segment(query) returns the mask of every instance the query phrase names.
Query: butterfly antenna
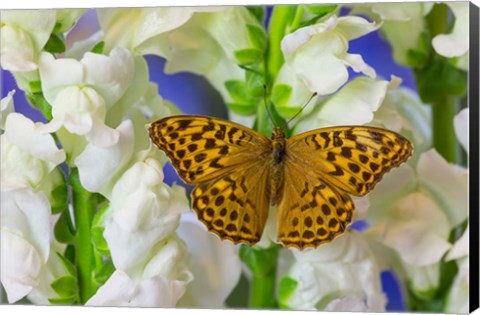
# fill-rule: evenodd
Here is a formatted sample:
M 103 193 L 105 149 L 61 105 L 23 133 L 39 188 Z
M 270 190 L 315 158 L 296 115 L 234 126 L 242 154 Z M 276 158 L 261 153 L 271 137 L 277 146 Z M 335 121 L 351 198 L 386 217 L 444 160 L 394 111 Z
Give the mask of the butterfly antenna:
M 268 108 L 267 101 L 267 87 L 264 83 L 264 103 L 266 111 L 272 123 L 275 127 L 278 127 L 270 112 Z
M 290 117 L 290 121 L 289 119 L 287 123 L 288 124 L 298 116 L 303 110 L 311 101 L 316 95 L 317 97 L 317 93 L 315 91 L 311 96 L 298 112 L 291 118 Z

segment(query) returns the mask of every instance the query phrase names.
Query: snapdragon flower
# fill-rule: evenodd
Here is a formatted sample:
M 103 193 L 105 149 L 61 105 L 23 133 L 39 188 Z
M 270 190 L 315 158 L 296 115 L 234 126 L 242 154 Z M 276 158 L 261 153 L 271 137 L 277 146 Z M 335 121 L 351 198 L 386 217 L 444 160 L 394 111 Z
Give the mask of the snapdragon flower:
M 187 287 L 185 294 L 179 302 L 178 306 L 215 309 L 216 308 L 224 308 L 226 299 L 237 284 L 240 278 L 241 270 L 241 261 L 238 255 L 238 248 L 230 242 L 221 241 L 216 235 L 209 233 L 203 224 L 199 222 L 193 212 L 189 212 L 182 215 L 178 232 L 179 237 L 183 239 L 187 246 L 189 254 L 188 264 L 193 276 L 193 280 Z
M 110 56 L 91 53 L 86 53 L 81 61 L 70 59 L 55 59 L 51 54 L 43 53 L 40 57 L 39 68 L 43 91 L 45 98 L 52 106 L 52 120 L 46 125 L 46 129 L 50 132 L 56 131 L 63 127 L 70 133 L 82 136 L 86 136 L 87 140 L 96 144 L 106 146 L 117 141 L 119 135 L 115 130 L 105 124 L 105 117 L 108 109 L 119 100 L 131 83 L 133 68 L 133 57 L 127 50 L 119 48 L 112 51 Z
M 331 16 L 327 21 L 301 28 L 285 36 L 281 43 L 281 48 L 285 58 L 285 63 L 283 67 L 288 67 L 285 71 L 280 70 L 279 76 L 275 84 L 286 84 L 298 88 L 291 96 L 296 96 L 310 92 L 299 100 L 292 100 L 293 104 L 297 106 L 302 104 L 297 102 L 304 102 L 313 91 L 321 95 L 329 94 L 338 90 L 348 79 L 347 65 L 356 72 L 360 72 L 371 77 L 376 77 L 375 71 L 363 61 L 361 55 L 348 53 L 348 42 L 376 30 L 380 25 L 368 22 L 365 18 L 351 16 L 341 17 Z M 287 74 L 293 72 L 300 83 L 290 80 Z
M 349 301 L 352 307 L 349 311 L 356 309 L 377 312 L 384 310 L 386 300 L 381 290 L 380 273 L 375 257 L 371 251 L 367 242 L 359 232 L 353 231 L 348 231 L 333 242 L 322 246 L 314 250 L 307 250 L 303 251 L 291 250 L 295 258 L 295 262 L 291 267 L 286 276 L 282 281 L 291 283 L 285 288 L 291 288 L 288 293 L 284 291 L 279 301 L 288 308 L 306 310 L 342 310 L 339 301 Z
M 108 306 L 131 306 L 154 307 L 174 307 L 179 299 L 184 294 L 187 284 L 192 280 L 192 276 L 185 263 L 187 252 L 185 246 L 181 240 L 175 237 L 164 241 L 154 257 L 152 257 L 151 262 L 146 265 L 142 275 L 138 276 L 132 276 L 120 269 L 116 270 L 107 281 L 85 305 Z
M 41 123 L 34 124 L 31 120 L 16 112 L 9 113 L 9 107 L 13 105 L 11 92 L 2 102 L 2 115 L 6 115 L 5 132 L 0 136 L 1 146 L 1 179 L 2 183 L 1 192 L 1 258 L 1 281 L 6 291 L 9 303 L 13 303 L 37 290 L 39 286 L 48 286 L 51 282 L 43 280 L 44 270 L 48 268 L 48 261 L 54 260 L 50 245 L 54 241 L 52 231 L 50 194 L 62 181 L 58 182 L 59 171 L 55 167 L 66 159 L 64 150 L 58 149 L 51 135 L 40 131 Z M 65 269 L 60 269 L 58 273 L 65 273 Z
M 367 233 L 371 239 L 395 251 L 396 255 L 390 256 L 391 259 L 385 262 L 386 266 L 395 266 L 395 256 L 404 268 L 398 271 L 409 279 L 411 284 L 411 289 L 419 295 L 428 297 L 439 286 L 439 264 L 442 257 L 452 246 L 448 241 L 448 237 L 451 230 L 467 218 L 468 206 L 468 175 L 467 171 L 454 165 L 448 164 L 434 149 L 421 153 L 415 170 L 407 164 L 385 176 L 383 180 L 369 196 L 372 204 L 367 217 L 373 225 Z
M 224 85 L 227 80 L 239 79 L 243 80 L 245 72 L 239 67 L 235 58 L 235 53 L 252 47 L 248 35 L 247 24 L 261 27 L 258 22 L 245 7 L 226 7 L 190 8 L 177 8 L 132 9 L 102 10 L 98 11 L 99 20 L 103 30 L 107 51 L 113 47 L 123 46 L 127 47 L 137 54 L 153 54 L 163 57 L 167 60 L 165 68 L 166 73 L 172 73 L 186 71 L 205 76 L 221 94 L 225 101 L 231 101 L 231 97 Z
M 160 164 L 156 159 L 146 158 L 145 160 L 137 162 L 124 172 L 113 188 L 111 199 L 110 210 L 106 219 L 104 235 L 109 245 L 113 261 L 117 269 L 121 270 L 132 276 L 139 276 L 148 263 L 154 261 L 153 250 L 158 249 L 168 236 L 173 234 L 179 223 L 180 215 L 189 209 L 184 189 L 179 186 L 170 187 L 163 182 L 163 172 Z
M 409 51 L 417 49 L 420 41 L 422 31 L 425 27 L 424 17 L 429 13 L 433 6 L 433 3 L 426 3 L 397 3 L 393 4 L 389 3 L 361 4 L 357 4 L 351 5 L 353 14 L 365 14 L 372 18 L 376 21 L 383 24 L 381 32 L 389 42 L 392 47 L 394 60 L 400 64 L 409 65 L 408 55 Z
M 458 67 L 464 70 L 468 69 L 469 32 L 469 3 L 455 3 L 447 2 L 446 4 L 450 7 L 455 17 L 455 22 L 451 33 L 447 34 L 439 34 L 432 39 L 432 45 L 437 53 L 448 58 L 459 57 L 457 64 Z
M 1 27 L 1 36 L 2 40 L 0 54 L 0 61 L 3 69 L 11 71 L 26 72 L 32 71 L 37 69 L 37 59 L 40 52 L 47 42 L 55 25 L 56 19 L 56 15 L 55 10 L 3 10 L 1 13 L 2 26 Z

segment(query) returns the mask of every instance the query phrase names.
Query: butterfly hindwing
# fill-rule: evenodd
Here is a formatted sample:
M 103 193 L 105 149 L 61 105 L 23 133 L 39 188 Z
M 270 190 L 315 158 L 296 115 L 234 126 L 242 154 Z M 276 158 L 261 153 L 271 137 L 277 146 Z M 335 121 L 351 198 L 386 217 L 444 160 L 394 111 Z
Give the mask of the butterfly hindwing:
M 270 190 L 268 186 L 269 168 L 261 161 L 257 161 L 252 163 L 244 168 L 240 168 L 219 178 L 197 185 L 192 192 L 192 208 L 197 214 L 199 220 L 203 222 L 209 231 L 211 231 L 222 239 L 226 239 L 236 243 L 247 243 L 252 245 L 260 240 L 267 219 L 270 202 Z
M 180 177 L 188 183 L 201 183 L 221 176 L 230 172 L 235 168 L 241 168 L 252 161 L 268 157 L 271 150 L 271 141 L 260 133 L 235 123 L 210 117 L 187 115 L 165 117 L 153 123 L 149 129 L 150 137 L 155 144 L 167 154 Z
M 349 195 L 336 189 L 331 185 L 324 181 L 312 170 L 306 169 L 301 166 L 293 163 L 287 159 L 285 163 L 285 172 L 283 193 L 283 197 L 278 206 L 277 220 L 278 240 L 288 247 L 295 247 L 301 249 L 309 247 L 315 248 L 324 243 L 328 243 L 337 236 L 343 233 L 352 219 L 354 209 L 354 205 Z
M 288 159 L 305 168 L 311 168 L 328 183 L 343 191 L 356 196 L 362 196 L 370 192 L 381 179 L 385 173 L 405 162 L 412 153 L 413 148 L 410 142 L 402 136 L 394 132 L 379 128 L 363 126 L 344 126 L 340 127 L 332 127 L 319 129 L 300 134 L 288 139 L 287 144 Z

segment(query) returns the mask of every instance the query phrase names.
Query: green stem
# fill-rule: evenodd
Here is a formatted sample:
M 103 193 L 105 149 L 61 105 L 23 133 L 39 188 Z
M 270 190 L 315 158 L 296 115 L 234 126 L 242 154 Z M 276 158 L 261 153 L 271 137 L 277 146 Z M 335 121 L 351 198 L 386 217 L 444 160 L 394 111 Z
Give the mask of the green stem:
M 241 247 L 240 256 L 242 260 L 252 272 L 249 307 L 254 309 L 269 308 L 277 308 L 277 302 L 275 296 L 275 291 L 276 275 L 279 246 L 275 245 L 266 249 L 256 248 L 245 245 Z
M 433 145 L 437 152 L 443 156 L 448 162 L 453 163 L 457 162 L 459 153 L 453 122 L 454 117 L 457 112 L 457 108 L 454 97 L 450 96 L 445 96 L 442 102 L 432 104 L 432 117 L 433 139 Z
M 275 6 L 273 10 L 269 25 L 269 32 L 268 39 L 269 44 L 267 56 L 267 63 L 266 61 L 267 69 L 266 73 L 267 75 L 267 85 L 271 85 L 273 83 L 276 76 L 284 61 L 283 54 L 281 50 L 281 41 L 285 35 L 290 22 L 294 18 L 296 10 L 296 6 Z
M 77 269 L 80 298 L 80 303 L 83 304 L 96 292 L 97 288 L 96 284 L 93 280 L 93 272 L 95 265 L 93 246 L 91 239 L 91 226 L 93 217 L 96 207 L 96 196 L 84 189 L 80 182 L 79 176 L 77 168 L 72 168 L 70 176 L 70 182 L 72 189 L 72 197 L 76 230 L 75 241 L 76 239 L 75 254 L 75 262 Z

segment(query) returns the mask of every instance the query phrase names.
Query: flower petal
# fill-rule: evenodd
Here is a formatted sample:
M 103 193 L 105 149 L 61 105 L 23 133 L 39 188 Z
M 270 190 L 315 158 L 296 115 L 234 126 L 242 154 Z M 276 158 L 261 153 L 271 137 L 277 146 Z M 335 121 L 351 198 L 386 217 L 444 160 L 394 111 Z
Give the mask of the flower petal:
M 204 308 L 212 309 L 225 307 L 225 301 L 239 281 L 241 270 L 241 262 L 236 248 L 232 243 L 223 241 L 210 233 L 206 229 L 198 220 L 192 211 L 183 215 L 181 221 L 178 231 L 180 237 L 186 242 L 190 256 L 189 265 L 193 273 L 194 279 L 188 286 L 185 294 L 179 303 L 189 307 Z
M 0 129 L 5 129 L 6 117 L 15 110 L 14 108 L 13 95 L 15 94 L 15 90 L 13 90 L 8 92 L 7 96 L 1 99 L 0 104 L 0 110 L 1 116 Z
M 185 289 L 186 283 L 176 280 L 169 280 L 160 275 L 142 280 L 138 282 L 133 281 L 126 273 L 119 270 L 116 270 L 103 286 L 99 288 L 96 294 L 87 301 L 86 305 L 93 306 L 119 306 L 142 307 L 174 307 L 179 298 L 181 297 Z
M 34 247 L 28 242 L 21 237 L 13 233 L 2 227 L 1 232 L 1 274 L 1 281 L 7 295 L 8 302 L 13 304 L 28 294 L 38 283 L 36 279 L 40 272 L 42 261 Z
M 468 189 L 468 171 L 450 164 L 437 153 L 435 148 L 422 154 L 419 159 L 417 167 L 417 171 L 422 188 L 429 192 L 437 201 L 448 218 L 452 228 L 463 222 L 467 218 L 469 206 Z
M 384 80 L 379 80 L 363 77 L 357 77 L 348 83 L 339 91 L 332 96 L 325 100 L 323 104 L 319 106 L 310 113 L 299 122 L 295 129 L 295 133 L 299 133 L 318 128 L 339 125 L 362 125 L 371 122 L 374 116 L 374 112 L 376 112 L 382 103 L 386 95 L 389 82 Z
M 92 143 L 88 144 L 84 151 L 75 159 L 74 163 L 78 167 L 81 183 L 86 189 L 92 192 L 99 192 L 108 197 L 112 188 L 113 183 L 110 182 L 122 169 L 133 154 L 133 146 L 134 142 L 133 127 L 132 122 L 128 120 L 121 123 L 117 128 L 119 135 L 118 141 L 114 145 L 107 147 L 102 147 L 96 146 Z
M 424 193 L 416 192 L 405 197 L 397 203 L 397 207 L 391 213 L 392 218 L 384 232 L 384 236 L 383 243 L 388 246 L 396 250 L 407 264 L 417 266 L 427 266 L 439 262 L 441 258 L 452 245 L 447 241 L 450 228 L 447 218 L 440 208 L 428 197 Z
M 469 110 L 470 109 L 466 108 L 462 110 L 454 117 L 454 125 L 455 133 L 457 137 L 458 140 L 467 153 L 468 155 L 469 151 Z
M 455 16 L 455 23 L 452 32 L 449 34 L 441 34 L 434 37 L 432 41 L 432 44 L 436 52 L 441 55 L 449 58 L 463 56 L 469 49 L 469 7 L 468 3 L 458 3 L 446 3 L 452 10 Z

